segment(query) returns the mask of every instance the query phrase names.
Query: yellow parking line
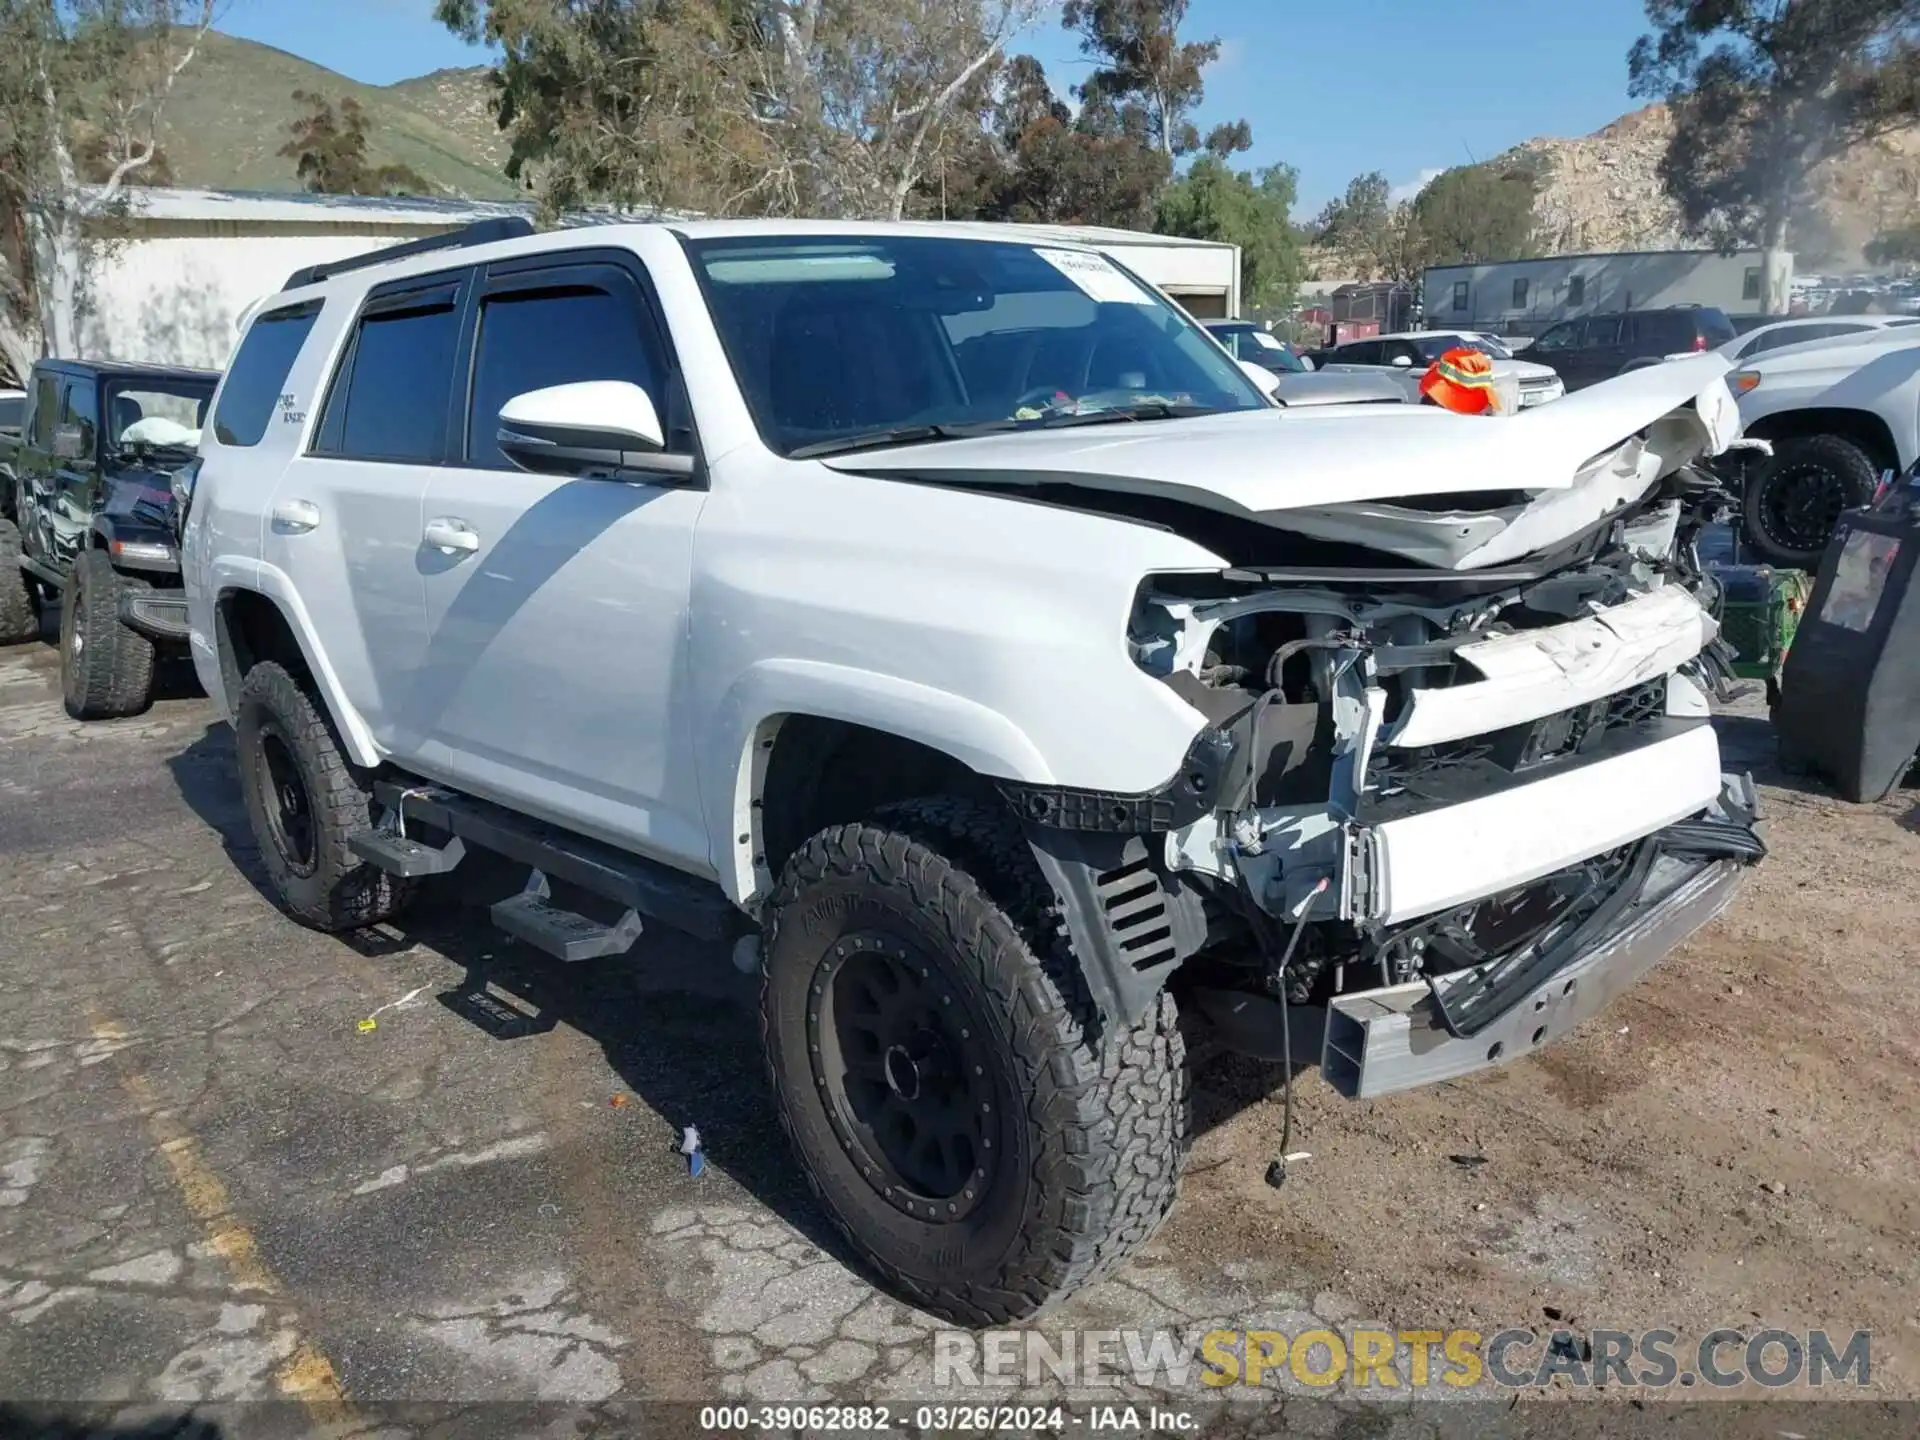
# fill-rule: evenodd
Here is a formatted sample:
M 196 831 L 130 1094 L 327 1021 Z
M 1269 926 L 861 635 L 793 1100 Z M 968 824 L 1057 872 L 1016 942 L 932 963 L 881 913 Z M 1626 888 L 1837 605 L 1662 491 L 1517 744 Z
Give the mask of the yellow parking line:
M 227 1188 L 207 1162 L 197 1139 L 155 1093 L 150 1082 L 122 1049 L 111 1054 L 121 1085 L 138 1109 L 168 1166 L 185 1208 L 203 1229 L 210 1247 L 221 1257 L 236 1286 L 282 1300 L 286 1290 L 262 1256 L 257 1240 L 233 1207 Z M 333 1365 L 321 1351 L 296 1331 L 295 1348 L 274 1374 L 279 1393 L 302 1404 L 315 1422 L 332 1428 L 357 1424 Z M 90 1016 L 93 1036 L 102 1043 L 124 1042 L 128 1036 L 123 1026 L 96 1013 Z

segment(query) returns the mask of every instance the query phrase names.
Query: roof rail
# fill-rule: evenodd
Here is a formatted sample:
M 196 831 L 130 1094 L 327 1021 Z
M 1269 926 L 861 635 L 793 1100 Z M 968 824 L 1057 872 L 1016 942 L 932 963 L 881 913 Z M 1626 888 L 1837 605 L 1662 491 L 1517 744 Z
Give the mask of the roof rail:
M 288 278 L 282 290 L 302 288 L 337 274 L 444 249 L 454 249 L 524 237 L 536 233 L 532 221 L 524 216 L 506 216 L 475 222 L 452 231 L 296 270 Z

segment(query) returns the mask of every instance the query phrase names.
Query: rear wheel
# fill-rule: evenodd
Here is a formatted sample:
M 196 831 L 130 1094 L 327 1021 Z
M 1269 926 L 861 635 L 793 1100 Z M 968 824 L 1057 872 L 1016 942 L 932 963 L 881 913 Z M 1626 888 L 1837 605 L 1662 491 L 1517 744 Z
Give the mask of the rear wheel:
M 0 644 L 15 644 L 39 638 L 40 622 L 31 581 L 20 565 L 22 541 L 18 527 L 11 521 L 0 517 Z
M 1836 435 L 1813 435 L 1777 441 L 1772 456 L 1749 468 L 1743 500 L 1744 527 L 1749 543 L 1766 561 L 1787 568 L 1816 570 L 1841 512 L 1870 504 L 1879 479 L 1873 462 L 1859 446 Z
M 821 831 L 789 861 L 769 908 L 761 1017 L 778 1112 L 812 1188 L 852 1247 L 903 1297 L 937 1315 L 972 1326 L 1016 1320 L 1094 1279 L 1150 1236 L 1173 1202 L 1188 1135 L 1186 1059 L 1171 997 L 1162 994 L 1138 1025 L 1101 1027 L 1053 915 L 1054 901 L 1017 828 L 995 808 L 934 799 L 886 808 L 868 822 Z
M 145 711 L 151 703 L 155 650 L 153 642 L 121 621 L 118 604 L 123 591 L 149 588 L 145 580 L 115 572 L 105 551 L 87 550 L 76 556 L 63 596 L 60 638 L 63 700 L 68 714 L 76 719 L 91 720 L 129 716 Z
M 262 862 L 286 909 L 297 919 L 319 930 L 340 931 L 376 924 L 398 913 L 412 894 L 412 885 L 359 859 L 347 846 L 350 835 L 372 827 L 371 777 L 349 761 L 330 720 L 304 688 L 279 664 L 263 661 L 248 672 L 239 695 L 235 725 L 242 794 Z

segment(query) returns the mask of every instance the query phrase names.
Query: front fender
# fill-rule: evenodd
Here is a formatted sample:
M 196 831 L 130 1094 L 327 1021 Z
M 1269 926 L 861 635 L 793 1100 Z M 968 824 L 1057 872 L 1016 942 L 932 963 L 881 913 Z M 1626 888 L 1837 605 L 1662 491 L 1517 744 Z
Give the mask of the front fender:
M 858 668 L 811 660 L 780 658 L 759 661 L 737 677 L 724 696 L 699 750 L 700 780 L 709 833 L 714 839 L 713 866 L 731 900 L 746 904 L 763 886 L 755 881 L 752 808 L 772 736 L 784 716 L 802 714 L 862 725 L 923 744 L 953 757 L 982 775 L 1034 783 L 1053 783 L 1054 773 L 1033 741 L 1007 718 L 971 700 L 930 686 Z

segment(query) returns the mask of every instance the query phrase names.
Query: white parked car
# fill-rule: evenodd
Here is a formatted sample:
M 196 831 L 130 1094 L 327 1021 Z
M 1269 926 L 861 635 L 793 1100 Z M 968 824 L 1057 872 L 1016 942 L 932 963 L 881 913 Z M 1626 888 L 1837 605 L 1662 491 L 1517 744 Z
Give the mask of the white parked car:
M 1771 442 L 1773 455 L 1743 460 L 1743 528 L 1752 547 L 1773 564 L 1806 569 L 1816 567 L 1841 512 L 1869 504 L 1884 473 L 1903 472 L 1920 458 L 1920 329 L 1886 325 L 1848 336 L 1817 339 L 1764 352 L 1729 373 L 1747 435 Z
M 338 931 L 396 916 L 416 883 L 488 848 L 528 866 L 527 888 L 491 908 L 502 930 L 565 961 L 623 954 L 654 923 L 709 937 L 758 970 L 773 1101 L 823 1207 L 898 1293 L 956 1322 L 1004 1323 L 1092 1279 L 1148 1237 L 1172 1203 L 1189 1133 L 1181 1016 L 1254 1053 L 1314 1060 L 1341 1094 L 1372 1097 L 1514 1061 L 1569 1031 L 1725 905 L 1757 856 L 1750 785 L 1723 775 L 1703 687 L 1715 634 L 1677 535 L 1689 463 L 1730 443 L 1736 418 L 1715 356 L 1612 383 L 1544 409 L 1499 420 L 1398 403 L 1275 407 L 1192 320 L 1094 250 L 985 238 L 972 226 L 720 221 L 528 233 L 500 224 L 300 273 L 254 313 L 217 398 L 197 470 L 179 481 L 195 662 L 212 698 L 234 720 L 241 787 L 266 874 L 295 918 Z
M 1824 340 L 1831 340 L 1869 335 L 1884 330 L 1920 325 L 1920 316 L 1902 315 L 1812 316 L 1792 318 L 1757 327 L 1718 346 L 1718 352 L 1737 363 L 1786 347 Z
M 1499 340 L 1478 332 L 1452 331 L 1421 331 L 1345 342 L 1320 353 L 1316 359 L 1324 367 L 1388 367 L 1405 372 L 1414 381 L 1449 349 L 1467 348 L 1479 351 L 1492 359 L 1495 382 L 1509 382 L 1518 393 L 1518 406 L 1524 409 L 1563 397 L 1567 389 L 1557 373 L 1547 365 L 1515 359 Z

